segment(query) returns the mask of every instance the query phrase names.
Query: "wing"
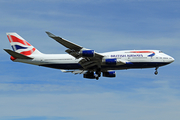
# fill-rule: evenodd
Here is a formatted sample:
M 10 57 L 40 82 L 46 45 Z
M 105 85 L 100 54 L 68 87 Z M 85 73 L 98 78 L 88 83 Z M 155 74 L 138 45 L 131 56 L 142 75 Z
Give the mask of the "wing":
M 83 68 L 87 70 L 92 69 L 93 69 L 100 66 L 102 61 L 102 59 L 104 56 L 91 50 L 89 51 L 88 51 L 89 49 L 83 47 L 69 41 L 62 38 L 58 36 L 56 36 L 49 32 L 45 32 L 49 35 L 48 36 L 52 38 L 64 46 L 68 48 L 65 52 L 66 52 L 71 55 L 77 59 L 82 58 L 80 57 L 84 58 L 80 60 L 79 63 Z M 82 53 L 83 51 L 92 52 L 93 52 L 93 57 L 91 56 L 83 56 Z
M 72 70 L 68 71 L 68 70 L 61 69 L 62 72 L 65 73 L 69 73 L 70 72 L 74 74 L 83 74 L 87 72 L 88 71 L 80 70 Z
M 80 46 L 73 43 L 58 36 L 56 36 L 49 32 L 45 32 L 49 35 L 48 36 L 52 38 L 64 46 L 72 50 L 76 51 L 80 51 L 83 47 Z

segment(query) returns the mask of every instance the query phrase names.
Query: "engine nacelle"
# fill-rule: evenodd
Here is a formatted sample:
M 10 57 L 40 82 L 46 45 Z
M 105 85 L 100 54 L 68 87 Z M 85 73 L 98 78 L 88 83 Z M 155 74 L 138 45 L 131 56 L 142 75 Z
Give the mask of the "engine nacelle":
M 93 50 L 81 50 L 80 53 L 82 56 L 83 57 L 94 57 L 95 55 L 95 51 Z
M 82 77 L 90 79 L 95 79 L 95 77 L 94 72 L 88 72 L 82 75 L 84 76 Z
M 103 62 L 107 65 L 116 65 L 117 63 L 117 59 L 115 58 L 111 58 L 113 59 L 105 59 Z
M 116 72 L 114 71 L 106 71 L 108 72 L 103 72 L 103 77 L 116 77 Z

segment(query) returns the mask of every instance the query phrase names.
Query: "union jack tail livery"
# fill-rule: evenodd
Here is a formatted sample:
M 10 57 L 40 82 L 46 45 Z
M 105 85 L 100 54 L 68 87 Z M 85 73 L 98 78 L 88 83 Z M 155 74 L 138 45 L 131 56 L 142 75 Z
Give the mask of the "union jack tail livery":
M 14 52 L 16 52 L 26 56 L 29 56 L 33 54 L 39 54 L 42 52 L 40 52 L 34 47 L 30 44 L 24 39 L 16 33 L 6 33 L 12 48 Z

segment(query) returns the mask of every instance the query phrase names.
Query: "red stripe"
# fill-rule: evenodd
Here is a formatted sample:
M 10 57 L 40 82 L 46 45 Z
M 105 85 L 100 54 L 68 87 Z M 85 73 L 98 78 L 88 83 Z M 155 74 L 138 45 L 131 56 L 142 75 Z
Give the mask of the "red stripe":
M 9 35 L 7 35 L 9 41 L 11 44 L 11 41 Z
M 31 46 L 31 44 L 30 44 L 26 41 L 25 41 L 28 46 Z
M 36 49 L 34 47 L 32 50 L 20 52 L 22 53 L 19 53 L 27 56 L 32 54 Z
M 131 53 L 155 53 L 152 51 L 131 51 Z
M 12 40 L 12 42 L 18 42 L 24 45 L 32 46 L 27 41 L 24 40 L 22 40 L 12 35 L 10 36 Z M 8 37 L 9 38 L 9 37 Z M 10 40 L 10 39 L 9 39 Z

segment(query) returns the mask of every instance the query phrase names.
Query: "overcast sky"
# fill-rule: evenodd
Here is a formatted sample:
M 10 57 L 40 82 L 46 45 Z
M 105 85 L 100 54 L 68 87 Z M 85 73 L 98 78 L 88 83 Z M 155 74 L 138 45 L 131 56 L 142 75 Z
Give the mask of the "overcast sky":
M 104 120 L 160 120 L 176 120 L 180 119 L 180 77 L 179 73 L 180 57 L 180 0 L 0 0 L 0 53 L 1 57 L 0 62 L 0 119 L 7 120 L 21 120 L 25 119 L 30 120 Z M 118 51 L 116 50 L 152 49 L 161 50 L 165 53 L 175 58 L 175 62 L 171 64 L 158 69 L 159 73 L 156 77 L 154 74 L 154 68 L 150 69 L 122 70 L 116 71 L 118 77 L 114 78 L 107 78 L 101 77 L 98 81 L 94 80 L 84 79 L 82 75 L 75 75 L 68 73 L 63 73 L 59 70 L 19 63 L 15 63 L 10 60 L 10 56 L 2 49 L 7 48 L 12 49 L 6 36 L 6 32 L 16 32 L 40 51 L 44 53 L 65 53 L 66 48 L 47 36 L 45 31 L 49 31 L 68 40 L 87 48 L 93 49 L 97 52 Z

